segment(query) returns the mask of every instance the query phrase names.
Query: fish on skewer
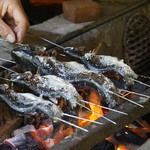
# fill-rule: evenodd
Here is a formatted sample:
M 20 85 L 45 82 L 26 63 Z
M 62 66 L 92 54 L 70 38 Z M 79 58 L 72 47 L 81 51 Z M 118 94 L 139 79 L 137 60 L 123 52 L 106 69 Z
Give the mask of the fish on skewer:
M 38 96 L 42 95 L 44 98 L 48 98 L 51 101 L 56 104 L 58 104 L 58 99 L 56 98 L 60 98 L 62 99 L 68 103 L 71 109 L 77 108 L 77 102 L 81 102 L 80 101 L 82 98 L 77 91 L 73 85 L 56 76 L 52 75 L 49 75 L 41 76 L 38 74 L 33 75 L 30 71 L 23 73 L 11 74 L 11 78 L 10 80 L 15 84 L 19 86 L 26 91 L 31 92 L 37 95 Z
M 40 76 L 38 74 L 37 79 L 36 79 L 35 75 L 34 78 L 30 71 L 27 72 L 21 74 L 17 73 L 16 74 L 12 74 L 13 78 L 12 76 L 11 80 L 0 77 L 2 79 L 10 81 L 17 84 L 18 85 L 24 89 L 32 89 L 28 91 L 30 91 L 36 93 L 37 93 L 37 90 L 35 90 L 36 92 L 33 91 L 33 89 L 35 89 L 39 88 L 39 86 L 35 86 L 37 81 L 39 85 L 39 82 L 40 84 L 41 78 L 44 78 L 44 84 L 48 85 L 52 83 L 51 82 L 47 82 L 47 80 L 45 80 L 44 76 L 40 77 L 42 76 Z M 80 100 L 75 102 L 74 100 L 74 103 L 80 105 L 78 106 L 83 106 L 88 110 L 92 112 L 93 112 L 93 110 L 90 109 L 84 106 L 83 104 L 82 103 L 81 105 L 82 101 L 83 100 L 79 99 Z M 101 116 L 105 118 L 107 120 L 113 123 L 114 123 L 113 121 L 103 116 L 98 113 L 94 111 L 96 114 L 99 114 L 99 116 Z M 43 81 L 42 79 L 42 83 L 40 85 L 41 89 L 40 90 L 41 92 L 43 85 Z M 55 87 L 53 83 L 52 86 L 51 84 L 52 88 L 54 88 Z M 55 81 L 55 85 L 57 83 L 59 85 L 55 80 L 53 82 Z M 46 88 L 44 89 L 49 89 L 49 86 Z M 51 76 L 53 75 L 48 75 L 45 77 L 49 76 Z M 59 78 L 55 76 L 54 76 L 55 78 Z M 48 94 L 51 94 L 51 91 L 49 91 L 50 93 Z M 78 117 L 73 116 L 76 118 Z M 71 110 L 70 112 L 72 113 Z M 75 112 L 77 112 L 76 110 Z M 10 69 L 9 70 L 10 72 Z M 33 82 L 32 80 L 33 79 Z
M 32 52 L 30 49 L 30 45 L 27 50 L 27 47 L 26 49 L 19 47 L 15 49 L 11 52 L 13 60 L 20 66 L 26 70 L 31 71 L 33 74 L 37 72 L 37 70 L 40 75 L 49 75 L 49 74 L 57 76 L 63 79 L 68 82 L 72 83 L 74 86 L 79 87 L 87 87 L 94 88 L 104 98 L 102 104 L 103 102 L 106 107 L 106 105 L 112 108 L 119 102 L 118 97 L 114 96 L 105 91 L 108 90 L 113 90 L 111 91 L 117 92 L 117 90 L 113 83 L 112 83 L 110 79 L 109 79 L 103 75 L 88 69 L 83 65 L 76 62 L 65 62 L 59 61 L 52 57 L 44 56 L 40 56 L 32 54 Z
M 75 124 L 69 122 L 62 119 L 63 115 L 65 115 L 63 111 L 56 105 L 51 102 L 46 100 L 41 97 L 39 97 L 31 93 L 20 93 L 16 92 L 13 90 L 11 90 L 7 84 L 1 84 L 0 87 L 0 102 L 2 102 L 6 104 L 9 107 L 20 114 L 21 115 L 34 115 L 37 113 L 41 113 L 45 115 L 51 120 L 55 123 L 64 122 L 76 128 L 78 128 L 86 132 L 88 132 L 89 131 L 85 129 L 80 127 Z M 97 123 L 97 124 L 99 123 L 95 122 L 93 123 Z M 72 116 L 71 114 L 70 116 Z M 82 119 L 81 117 L 80 119 Z M 84 121 L 84 118 L 83 119 Z
M 139 83 L 138 79 L 137 81 L 138 76 L 143 77 L 145 77 L 141 75 L 137 75 L 131 68 L 131 67 L 124 63 L 124 61 L 119 59 L 115 57 L 103 55 L 96 55 L 95 51 L 93 50 L 95 52 L 84 53 L 83 49 L 72 47 L 64 47 L 57 44 L 51 41 L 44 38 L 40 37 L 41 39 L 58 47 L 64 50 L 64 54 L 72 60 L 74 60 L 85 65 L 88 68 L 95 71 L 103 73 L 105 75 L 110 78 L 115 77 L 120 80 L 123 80 L 125 84 L 124 85 L 126 89 L 129 88 L 129 89 L 132 88 L 134 83 L 137 82 Z M 150 87 L 150 85 L 140 82 L 140 84 Z M 111 77 L 109 73 L 109 72 L 111 72 Z M 97 47 L 99 48 L 99 44 Z M 114 74 L 112 77 L 112 73 Z M 150 77 L 146 77 L 147 79 Z
M 92 70 L 88 69 L 83 65 L 73 61 L 67 62 L 59 61 L 52 57 L 34 55 L 30 49 L 30 46 L 24 50 L 24 48 L 19 47 L 13 50 L 12 50 L 11 54 L 14 61 L 26 70 L 30 70 L 32 73 L 36 73 L 37 71 L 42 75 L 46 75 L 50 74 L 55 75 L 62 78 L 68 82 L 69 82 L 78 87 L 87 87 L 94 88 L 98 93 L 102 95 L 103 99 L 102 101 L 102 105 L 106 106 L 106 105 L 112 108 L 117 104 L 122 103 L 122 99 L 128 100 L 122 96 L 122 98 L 116 93 L 119 93 L 119 90 L 114 86 L 113 82 L 102 74 L 95 71 L 90 71 Z M 142 107 L 142 106 L 137 104 L 137 105 Z M 132 102 L 132 100 L 130 101 L 128 102 Z

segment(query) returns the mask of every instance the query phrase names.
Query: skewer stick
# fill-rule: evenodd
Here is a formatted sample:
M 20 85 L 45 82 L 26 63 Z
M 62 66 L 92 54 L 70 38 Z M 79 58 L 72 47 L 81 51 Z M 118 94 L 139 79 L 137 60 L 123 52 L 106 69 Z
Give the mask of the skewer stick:
M 67 57 L 63 54 L 59 54 L 58 52 L 58 55 L 65 57 Z
M 138 73 L 138 76 L 143 78 L 148 79 L 150 80 L 150 77 L 149 76 L 139 75 Z
M 122 91 L 131 93 L 141 96 L 145 97 L 150 98 L 150 96 L 139 93 L 132 91 L 125 90 L 123 89 L 119 89 L 120 93 Z
M 3 45 L 2 47 L 9 50 L 13 50 L 11 48 Z
M 89 102 L 82 100 L 81 101 L 86 103 L 89 104 L 94 105 L 98 107 L 102 108 L 116 112 L 121 114 L 128 115 L 127 113 L 113 109 L 111 109 L 111 108 L 99 105 Z
M 0 58 L 0 60 L 13 63 L 16 64 L 16 62 L 9 60 L 2 58 Z
M 6 78 L 0 77 L 0 79 L 7 81 L 13 82 L 11 80 Z
M 142 82 L 135 79 L 131 79 L 134 80 L 136 82 L 146 86 L 150 88 L 150 85 L 147 84 Z
M 117 123 L 104 116 L 96 112 L 85 106 L 77 102 L 76 101 L 77 104 L 92 112 L 96 114 L 105 119 L 114 124 L 115 124 Z
M 1 65 L 0 66 L 0 67 L 11 72 L 16 73 L 18 72 L 16 72 L 11 69 L 5 67 Z
M 117 96 L 130 102 L 131 103 L 132 103 L 143 108 L 144 106 L 129 99 L 118 94 L 111 91 L 108 91 L 109 93 Z
M 88 132 L 88 130 L 74 124 L 66 121 L 57 117 L 54 118 L 69 125 L 84 131 L 87 132 Z
M 56 46 L 62 49 L 65 49 L 65 47 L 59 45 L 53 42 L 42 37 L 38 37 L 43 40 Z
M 18 43 L 14 43 L 19 46 L 23 46 L 27 44 Z
M 102 125 L 103 125 L 103 123 L 95 121 L 94 121 L 80 117 L 71 115 L 70 114 L 62 113 L 63 116 L 66 116 L 74 118 L 83 120 L 97 124 Z
M 14 44 L 21 46 L 25 45 L 27 44 L 17 43 L 11 43 Z M 0 38 L 0 41 L 4 41 L 8 42 L 8 41 L 2 38 Z

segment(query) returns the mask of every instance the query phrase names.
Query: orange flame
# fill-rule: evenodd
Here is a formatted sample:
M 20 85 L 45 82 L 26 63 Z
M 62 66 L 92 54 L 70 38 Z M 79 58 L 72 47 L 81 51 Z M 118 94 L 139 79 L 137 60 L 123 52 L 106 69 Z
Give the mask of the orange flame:
M 132 127 L 126 126 L 127 128 L 131 130 L 131 131 L 135 133 L 146 140 L 148 139 L 147 135 L 145 134 L 148 133 L 150 132 L 150 128 L 142 127 L 138 127 L 134 128 Z
M 61 123 L 59 131 L 56 134 L 53 138 L 49 138 L 45 140 L 42 140 L 51 133 L 52 133 L 54 129 L 51 122 L 47 123 L 43 123 L 40 127 L 40 128 L 35 131 L 31 131 L 30 133 L 33 137 L 35 139 L 40 143 L 41 143 L 42 147 L 47 149 L 50 148 L 59 142 L 67 136 L 72 135 L 75 131 L 72 127 L 65 124 Z M 82 117 L 93 121 L 99 118 L 100 116 L 93 112 L 84 110 L 82 109 L 79 114 L 79 117 Z M 96 91 L 90 90 L 88 97 L 88 101 L 95 104 L 100 105 L 101 103 L 101 98 L 97 93 Z M 90 109 L 100 114 L 100 115 L 104 115 L 102 108 L 89 104 L 88 104 Z M 90 122 L 81 120 L 78 120 L 78 125 L 82 127 L 84 127 L 86 125 L 90 124 Z M 63 100 L 61 101 L 60 99 L 59 104 L 60 108 L 63 107 L 64 102 Z
M 82 109 L 79 113 L 79 117 L 82 117 L 93 121 L 97 120 L 100 116 L 97 114 L 93 112 L 88 112 L 90 111 L 83 112 L 83 111 Z M 91 91 L 89 96 L 88 98 L 88 102 L 90 102 L 98 105 L 102 104 L 100 102 L 101 100 L 97 93 L 95 91 Z M 89 104 L 89 108 L 94 111 L 102 115 L 104 115 L 102 108 L 101 108 L 97 106 L 95 106 L 91 104 Z M 81 120 L 79 118 L 78 123 L 78 125 L 82 127 L 86 126 L 86 125 L 90 124 L 90 122 Z
M 119 150 L 127 150 L 127 148 L 122 145 L 121 145 L 116 149 Z

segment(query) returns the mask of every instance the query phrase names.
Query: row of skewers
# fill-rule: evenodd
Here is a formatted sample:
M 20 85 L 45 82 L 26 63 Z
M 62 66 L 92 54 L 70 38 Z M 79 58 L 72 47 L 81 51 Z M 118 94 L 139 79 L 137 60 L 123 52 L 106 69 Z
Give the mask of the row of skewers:
M 136 106 L 143 107 L 143 105 L 125 97 L 120 94 L 121 91 L 130 92 L 137 95 L 148 98 L 150 97 L 149 95 L 145 95 L 131 91 L 130 91 L 136 82 L 137 82 L 147 87 L 150 87 L 149 85 L 141 82 L 137 80 L 138 76 L 131 68 L 122 61 L 114 57 L 109 56 L 97 55 L 94 53 L 88 53 L 84 54 L 82 50 L 72 47 L 63 47 L 45 39 L 43 39 L 49 42 L 58 46 L 64 50 L 64 55 L 76 61 L 71 61 L 67 62 L 63 61 L 60 61 L 53 57 L 49 56 L 43 56 L 39 55 L 46 51 L 45 47 L 40 46 L 36 46 L 26 45 L 20 46 L 11 51 L 11 55 L 14 61 L 8 61 L 15 64 L 19 66 L 25 72 L 19 73 L 3 66 L 2 67 L 12 73 L 9 79 L 7 78 L 1 77 L 2 80 L 5 80 L 20 88 L 19 92 L 12 89 L 12 85 L 4 84 L 0 84 L 0 100 L 6 104 L 12 109 L 23 115 L 33 115 L 37 113 L 42 113 L 52 120 L 55 123 L 63 122 L 81 130 L 88 132 L 85 128 L 82 128 L 78 126 L 75 120 L 71 119 L 65 120 L 63 116 L 84 120 L 98 124 L 102 124 L 104 123 L 89 120 L 84 118 L 78 117 L 78 112 L 81 107 L 86 109 L 95 113 L 114 124 L 117 124 L 108 118 L 90 109 L 86 104 L 97 105 L 95 104 L 84 100 L 77 91 L 76 88 L 81 87 L 87 87 L 92 88 L 98 92 L 103 98 L 102 102 L 102 106 L 98 106 L 100 107 L 126 115 L 126 113 L 114 109 L 115 106 L 121 104 L 123 99 L 128 101 Z M 124 84 L 124 89 L 119 88 L 107 77 L 105 75 L 106 72 L 111 72 L 115 73 Z M 58 106 L 59 102 L 59 98 L 63 99 L 66 104 L 64 108 L 61 108 Z M 6 60 L 2 59 L 0 60 L 7 61 Z

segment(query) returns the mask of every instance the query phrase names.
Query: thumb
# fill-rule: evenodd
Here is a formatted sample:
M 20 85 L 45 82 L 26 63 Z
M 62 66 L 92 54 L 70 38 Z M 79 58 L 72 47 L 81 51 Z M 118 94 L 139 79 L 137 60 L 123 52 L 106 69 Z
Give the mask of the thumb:
M 0 20 L 0 36 L 7 40 L 8 42 L 13 43 L 16 41 L 15 35 L 11 28 L 1 19 Z

